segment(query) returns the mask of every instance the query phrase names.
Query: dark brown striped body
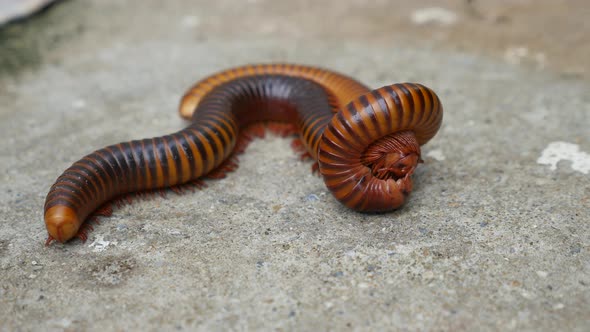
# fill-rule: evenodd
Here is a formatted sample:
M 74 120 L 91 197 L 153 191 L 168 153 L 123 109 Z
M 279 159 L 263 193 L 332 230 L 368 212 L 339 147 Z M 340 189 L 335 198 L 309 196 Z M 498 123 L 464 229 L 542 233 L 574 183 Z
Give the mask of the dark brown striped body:
M 319 169 L 333 195 L 346 205 L 359 211 L 382 211 L 399 207 L 411 189 L 410 176 L 420 158 L 419 146 L 434 136 L 442 119 L 442 108 L 435 94 L 421 85 L 409 84 L 393 85 L 369 92 L 363 85 L 343 75 L 311 67 L 292 65 L 260 65 L 235 68 L 212 76 L 193 86 L 184 96 L 180 106 L 181 116 L 191 118 L 191 124 L 186 128 L 171 135 L 116 144 L 93 152 L 72 165 L 57 180 L 48 193 L 45 205 L 45 221 L 51 239 L 64 242 L 75 236 L 84 222 L 99 206 L 122 194 L 150 189 L 171 187 L 197 179 L 216 169 L 234 153 L 243 129 L 258 122 L 281 122 L 294 124 L 309 155 L 319 162 Z M 345 105 L 360 94 L 359 98 Z
M 341 107 L 353 99 L 371 90 L 361 83 L 347 76 L 331 71 L 320 68 L 302 65 L 290 64 L 259 64 L 257 65 L 247 65 L 229 69 L 210 76 L 194 84 L 183 96 L 179 108 L 180 116 L 186 119 L 190 119 L 195 111 L 197 106 L 204 96 L 217 87 L 235 79 L 243 77 L 249 77 L 261 75 L 281 75 L 299 78 L 312 81 L 324 87 L 332 96 L 337 105 Z

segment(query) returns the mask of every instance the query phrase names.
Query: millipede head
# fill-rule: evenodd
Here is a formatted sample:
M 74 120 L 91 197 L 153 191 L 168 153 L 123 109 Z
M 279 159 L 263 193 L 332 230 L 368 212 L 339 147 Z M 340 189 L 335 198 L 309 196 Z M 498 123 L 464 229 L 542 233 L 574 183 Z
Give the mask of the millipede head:
M 391 179 L 398 180 L 406 177 L 412 175 L 421 159 L 420 156 L 420 147 L 412 131 L 403 131 L 382 138 L 371 144 L 363 154 L 361 158 L 362 164 L 371 168 L 372 174 L 376 177 L 383 180 Z
M 421 160 L 420 145 L 424 144 L 434 136 L 440 127 L 442 120 L 442 107 L 440 101 L 434 92 L 421 84 L 403 83 L 383 87 L 360 96 L 341 109 L 332 119 L 323 132 L 318 149 L 318 160 L 321 173 L 327 186 L 335 197 L 346 206 L 357 211 L 386 211 L 398 208 L 404 204 L 413 187 L 411 177 Z

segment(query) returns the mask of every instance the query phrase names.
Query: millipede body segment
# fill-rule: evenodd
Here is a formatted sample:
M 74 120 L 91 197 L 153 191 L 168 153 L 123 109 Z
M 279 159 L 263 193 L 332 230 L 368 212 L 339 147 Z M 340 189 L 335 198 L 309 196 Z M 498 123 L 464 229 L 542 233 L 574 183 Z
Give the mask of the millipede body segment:
M 235 168 L 234 154 L 242 152 L 260 123 L 269 124 L 283 133 L 297 133 L 307 156 L 315 160 L 327 186 L 337 200 L 356 211 L 386 211 L 400 207 L 412 189 L 411 176 L 420 160 L 420 147 L 435 135 L 442 122 L 442 106 L 436 94 L 424 85 L 409 83 L 393 84 L 372 91 L 356 80 L 334 72 L 309 66 L 282 64 L 239 66 L 213 75 L 197 83 L 186 92 L 181 101 L 179 109 L 181 116 L 192 121 L 188 127 L 170 135 L 115 144 L 98 150 L 84 157 L 65 170 L 50 189 L 45 202 L 45 222 L 49 235 L 48 244 L 53 240 L 64 242 L 76 236 L 85 239 L 87 229 L 82 226 L 101 206 L 119 196 L 129 193 L 155 189 L 172 188 L 206 177 L 216 178 Z

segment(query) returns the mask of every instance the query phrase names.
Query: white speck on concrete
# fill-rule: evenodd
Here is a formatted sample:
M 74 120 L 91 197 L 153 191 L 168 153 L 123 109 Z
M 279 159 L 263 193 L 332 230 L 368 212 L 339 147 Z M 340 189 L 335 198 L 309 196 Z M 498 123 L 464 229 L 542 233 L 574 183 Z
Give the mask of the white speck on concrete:
M 97 237 L 89 246 L 90 248 L 94 248 L 93 251 L 94 252 L 100 252 L 106 250 L 108 246 L 109 246 L 111 242 L 109 241 L 105 241 L 103 237 L 104 236 L 97 236 Z
M 53 319 L 48 321 L 48 325 L 50 326 L 62 328 L 66 328 L 72 325 L 73 321 L 67 318 L 63 318 L 61 319 Z
M 556 170 L 559 162 L 563 160 L 570 161 L 571 163 L 571 168 L 584 174 L 588 174 L 590 171 L 590 154 L 580 150 L 577 144 L 559 141 L 551 142 L 543 151 L 541 155 L 537 160 L 537 163 L 543 165 L 549 165 L 551 170 Z
M 178 236 L 182 235 L 182 234 L 179 230 L 173 229 L 174 230 L 170 230 L 168 233 L 169 235 Z
M 544 271 L 536 271 L 536 273 L 539 277 L 544 278 L 546 278 L 548 276 L 548 272 Z
M 435 276 L 433 271 L 431 270 L 426 270 L 422 275 L 423 279 L 426 280 L 430 280 L 434 279 Z
M 420 25 L 432 23 L 435 23 L 443 25 L 449 25 L 454 24 L 457 20 L 457 16 L 454 12 L 447 9 L 442 8 L 438 7 L 427 7 L 429 8 L 424 8 L 414 11 L 411 16 L 411 20 L 416 24 Z
M 522 63 L 528 63 L 536 65 L 537 69 L 542 69 L 546 67 L 547 59 L 545 54 L 541 52 L 532 52 L 525 46 L 511 46 L 506 49 L 504 55 L 505 61 L 509 63 L 514 65 L 518 65 Z
M 559 310 L 560 310 L 564 308 L 566 306 L 562 303 L 558 303 L 552 307 L 554 308 L 552 309 Z
M 356 251 L 352 250 L 348 250 L 350 251 L 345 252 L 345 255 L 349 257 L 356 257 L 357 255 Z
M 446 158 L 443 153 L 442 150 L 438 149 L 437 149 L 429 151 L 426 155 L 428 157 L 430 157 L 438 161 L 442 161 Z
M 78 99 L 72 102 L 72 107 L 76 109 L 79 109 L 87 107 L 85 106 L 87 105 L 85 100 L 81 99 Z
M 529 52 L 527 47 L 521 46 L 514 46 L 506 49 L 504 56 L 505 60 L 509 63 L 514 64 L 520 64 L 522 60 L 528 56 Z
M 181 23 L 182 27 L 189 28 L 193 28 L 199 26 L 200 22 L 200 21 L 199 17 L 192 15 L 187 15 L 182 18 Z
M 535 54 L 533 58 L 536 63 L 538 69 L 543 69 L 546 67 L 547 59 L 546 55 L 543 53 L 539 52 Z
M 310 194 L 306 196 L 305 199 L 308 202 L 315 202 L 320 200 L 318 196 L 314 194 Z

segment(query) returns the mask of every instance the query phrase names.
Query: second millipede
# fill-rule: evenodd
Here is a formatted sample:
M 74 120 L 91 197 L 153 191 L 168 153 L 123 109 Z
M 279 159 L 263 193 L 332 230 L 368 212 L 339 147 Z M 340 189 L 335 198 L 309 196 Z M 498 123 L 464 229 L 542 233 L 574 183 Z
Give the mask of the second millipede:
M 223 71 L 197 82 L 184 94 L 179 107 L 180 115 L 192 122 L 185 128 L 170 135 L 115 144 L 90 153 L 65 170 L 50 189 L 45 202 L 44 217 L 48 235 L 48 244 L 55 240 L 63 243 L 75 237 L 86 240 L 89 218 L 105 210 L 100 207 L 123 194 L 166 188 L 177 189 L 180 184 L 198 184 L 202 177 L 219 178 L 236 167 L 235 155 L 242 152 L 252 137 L 260 133 L 262 124 L 281 134 L 299 134 L 298 147 L 316 162 L 314 169 L 319 171 L 329 189 L 337 200 L 351 209 L 359 211 L 388 211 L 402 206 L 412 189 L 411 176 L 421 161 L 420 147 L 431 139 L 441 126 L 443 111 L 439 98 L 431 89 L 417 83 L 398 83 L 371 90 L 350 77 L 331 71 L 310 66 L 287 64 L 245 65 Z

